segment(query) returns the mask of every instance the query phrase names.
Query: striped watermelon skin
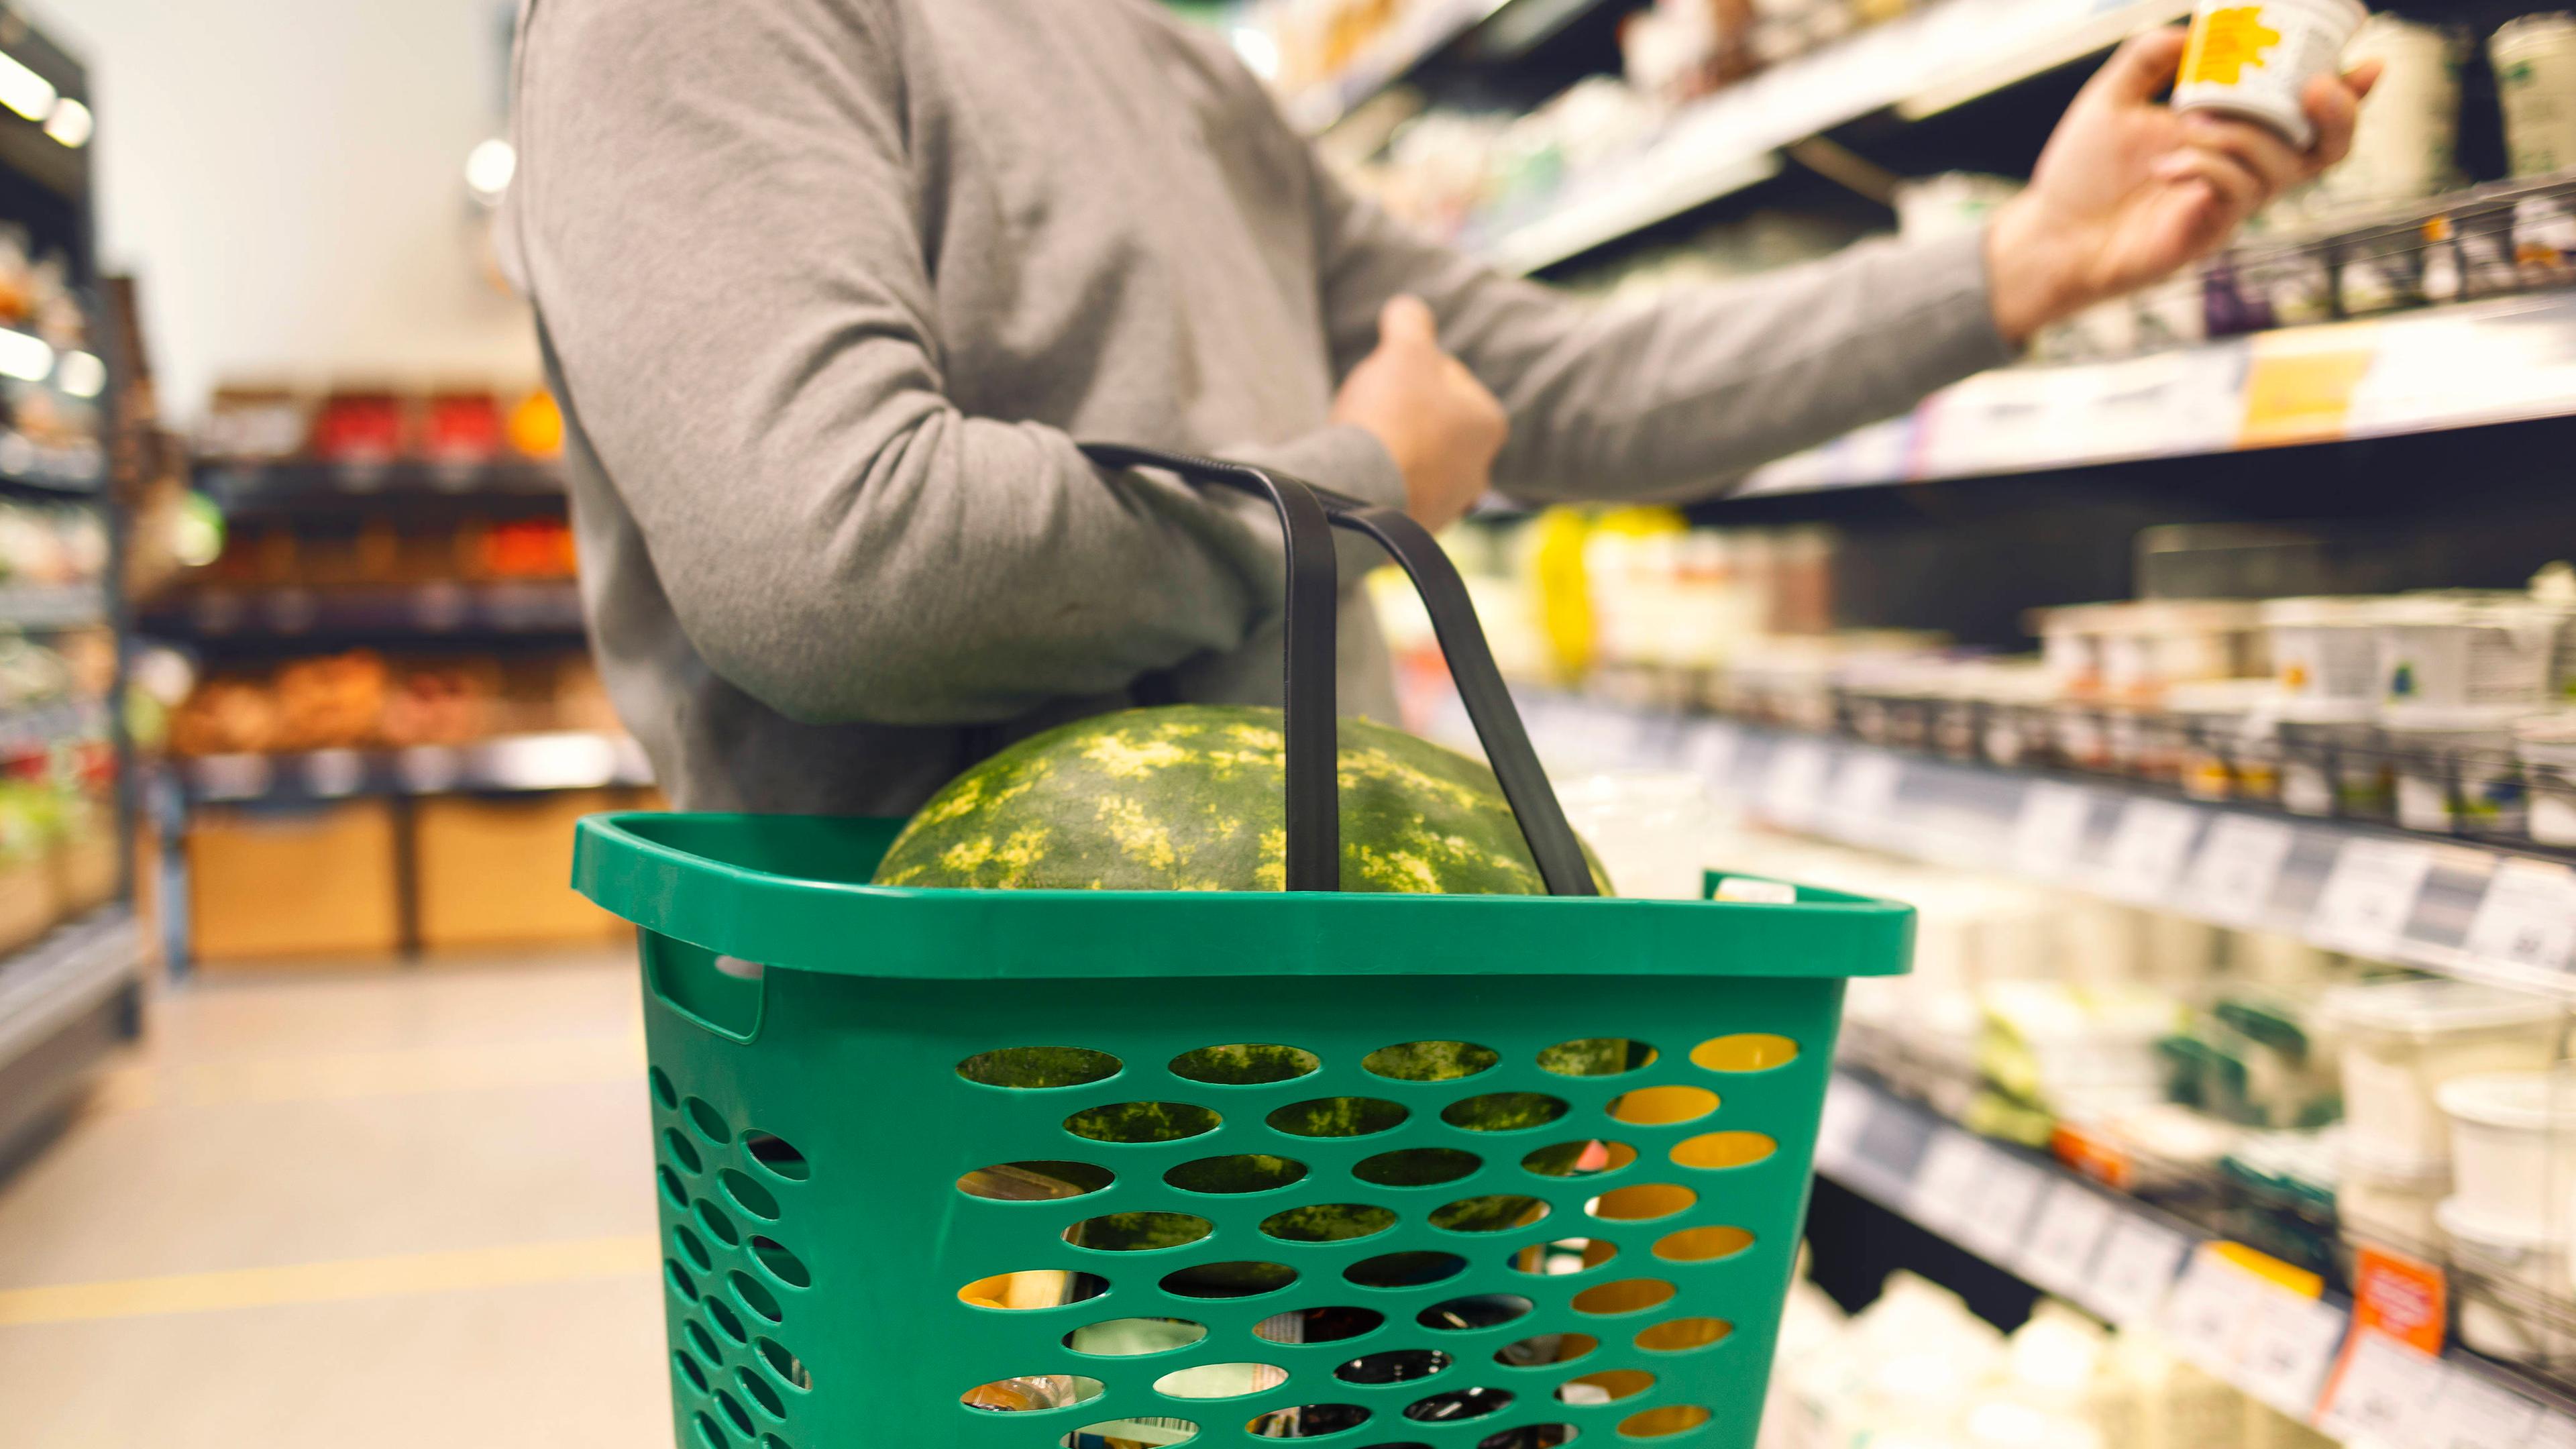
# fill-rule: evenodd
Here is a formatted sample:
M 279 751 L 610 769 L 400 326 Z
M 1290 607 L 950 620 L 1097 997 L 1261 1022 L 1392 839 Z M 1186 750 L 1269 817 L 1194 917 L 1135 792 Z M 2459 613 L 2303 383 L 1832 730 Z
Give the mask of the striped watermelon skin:
M 1285 888 L 1284 737 L 1281 711 L 1256 707 L 1189 705 L 1126 711 L 1075 722 L 1014 745 L 954 780 L 917 814 L 880 863 L 878 885 L 939 888 L 1247 891 Z M 1545 891 L 1519 827 L 1490 769 L 1465 756 L 1382 725 L 1346 718 L 1339 727 L 1339 767 L 1343 891 L 1382 893 L 1541 894 Z

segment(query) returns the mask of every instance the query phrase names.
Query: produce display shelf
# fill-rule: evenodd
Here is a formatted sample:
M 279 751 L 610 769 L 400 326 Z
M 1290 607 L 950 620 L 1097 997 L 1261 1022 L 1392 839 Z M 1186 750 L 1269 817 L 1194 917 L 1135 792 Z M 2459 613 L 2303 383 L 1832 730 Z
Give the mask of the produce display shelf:
M 2576 294 L 2554 293 L 2501 298 L 2365 320 L 2279 330 L 2117 361 L 2010 368 L 1982 374 L 1936 395 L 1911 413 L 1758 470 L 1732 496 L 1756 497 L 2022 472 L 2464 428 L 2576 413 Z
M 202 642 L 303 640 L 339 637 L 386 637 L 577 636 L 584 625 L 577 586 L 567 579 L 472 583 L 451 582 L 321 589 L 284 587 L 249 590 L 203 587 L 156 609 L 146 620 L 147 630 L 180 635 Z
M 145 939 L 128 906 L 116 903 L 60 926 L 29 947 L 0 960 L 0 1086 L 0 1141 L 12 1137 L 33 1115 L 51 1106 L 98 1058 L 113 1039 L 131 1035 L 131 1012 L 118 1002 L 120 995 L 140 985 Z M 102 1013 L 113 1019 L 100 1031 Z
M 425 745 L 386 750 L 341 749 L 204 756 L 173 763 L 187 801 L 200 804 L 257 803 L 313 803 L 362 797 L 545 792 L 651 784 L 651 769 L 639 745 L 624 735 L 579 731 L 503 736 L 463 745 Z
M 48 585 L 0 584 L 0 626 L 33 631 L 63 630 L 100 625 L 108 622 L 107 593 L 98 585 Z
M 2375 1331 L 2355 1331 L 2351 1304 L 2332 1295 L 2307 1293 L 2239 1266 L 2198 1227 L 2094 1182 L 2045 1156 L 1977 1137 L 1862 1074 L 1839 1069 L 1830 1085 L 1817 1146 L 1817 1173 L 2006 1271 L 2122 1327 L 2153 1324 L 2185 1359 L 2268 1405 L 2345 1442 L 2452 1449 L 2563 1449 L 2576 1443 L 2576 1407 L 2512 1368 L 2453 1347 L 2439 1358 Z
M 527 460 L 434 462 L 333 462 L 287 461 L 246 462 L 207 460 L 195 468 L 195 485 L 227 513 L 272 508 L 294 508 L 329 499 L 380 499 L 510 497 L 559 497 L 564 492 L 560 469 L 553 463 Z
M 68 740 L 107 737 L 112 724 L 106 702 L 98 699 L 64 699 L 0 710 L 0 760 L 19 758 L 42 752 L 54 744 Z
M 1416 5 L 1406 18 L 1385 31 L 1337 74 L 1289 96 L 1283 106 L 1292 123 L 1311 136 L 1329 130 L 1362 105 L 1406 77 L 1442 51 L 1499 13 L 1524 0 L 1450 0 Z
M 1770 178 L 1781 169 L 1781 149 L 1884 111 L 1917 120 L 2106 50 L 2138 29 L 2188 16 L 2189 0 L 1941 0 L 1824 49 L 1776 66 L 1682 109 L 1652 137 L 1619 159 L 1570 177 L 1551 194 L 1472 229 L 1464 241 L 1498 267 L 1519 274 L 1534 273 Z
M 1883 749 L 1829 736 L 1611 705 L 1557 693 L 1525 691 L 1520 698 L 1532 740 L 1551 770 L 1678 769 L 1697 773 L 1717 792 L 1779 827 L 1936 863 L 1995 871 L 2235 928 L 2297 936 L 2320 948 L 2576 1000 L 2576 869 L 2549 854 L 2245 807 L 2202 804 L 2118 779 L 2011 770 Z

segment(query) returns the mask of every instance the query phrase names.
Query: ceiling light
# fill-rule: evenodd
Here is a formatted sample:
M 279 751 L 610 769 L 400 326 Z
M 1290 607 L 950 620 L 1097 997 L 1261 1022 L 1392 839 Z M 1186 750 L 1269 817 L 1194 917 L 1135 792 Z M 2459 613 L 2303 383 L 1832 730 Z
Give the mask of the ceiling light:
M 85 145 L 94 134 L 94 117 L 89 108 L 80 101 L 65 96 L 58 101 L 45 127 L 46 134 L 66 147 L 77 149 Z
M 53 349 L 41 339 L 26 333 L 0 328 L 0 375 L 31 382 L 42 382 L 54 372 L 55 355 Z
M 469 153 L 465 170 L 467 184 L 477 196 L 489 201 L 498 199 L 506 192 L 515 175 L 518 159 L 514 148 L 508 141 L 495 138 L 480 143 Z
M 61 355 L 54 378 L 61 390 L 77 398 L 96 398 L 105 388 L 108 377 L 106 366 L 100 358 L 89 352 L 71 352 Z
M 13 57 L 0 52 L 0 104 L 31 121 L 45 121 L 52 113 L 59 95 L 54 85 Z

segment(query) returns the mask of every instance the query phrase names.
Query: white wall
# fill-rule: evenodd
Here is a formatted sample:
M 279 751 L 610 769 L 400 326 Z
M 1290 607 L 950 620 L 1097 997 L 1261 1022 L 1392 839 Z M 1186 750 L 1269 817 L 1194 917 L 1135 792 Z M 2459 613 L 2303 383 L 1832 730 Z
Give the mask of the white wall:
M 336 380 L 534 382 L 539 368 L 524 310 L 480 279 L 468 238 L 462 164 L 473 144 L 499 131 L 501 0 L 39 0 L 34 19 L 90 65 L 98 103 L 104 259 L 143 278 L 148 334 L 169 414 L 194 420 L 217 381 L 278 381 L 317 386 Z

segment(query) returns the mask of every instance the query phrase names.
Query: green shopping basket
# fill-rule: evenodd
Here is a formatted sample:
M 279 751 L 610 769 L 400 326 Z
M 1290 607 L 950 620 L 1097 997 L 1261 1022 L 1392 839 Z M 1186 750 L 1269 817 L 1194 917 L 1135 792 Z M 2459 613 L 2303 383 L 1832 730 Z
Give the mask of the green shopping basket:
M 1543 1449 L 1571 1442 L 1751 1446 L 1802 1219 L 1845 978 L 1905 970 L 1913 915 L 1902 906 L 1803 888 L 1793 904 L 1598 899 L 1445 558 L 1409 519 L 1237 466 L 1101 447 L 1093 457 L 1268 495 L 1280 511 L 1289 555 L 1288 892 L 919 891 L 867 884 L 901 821 L 640 813 L 585 819 L 576 848 L 576 887 L 640 928 L 675 1426 L 694 1449 L 1093 1449 L 1307 1440 L 1355 1449 Z M 1555 896 L 1458 897 L 1336 893 L 1329 524 L 1376 536 L 1421 585 L 1473 717 Z

